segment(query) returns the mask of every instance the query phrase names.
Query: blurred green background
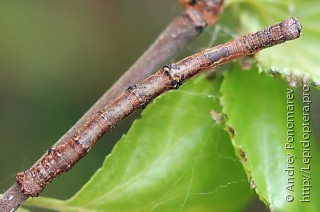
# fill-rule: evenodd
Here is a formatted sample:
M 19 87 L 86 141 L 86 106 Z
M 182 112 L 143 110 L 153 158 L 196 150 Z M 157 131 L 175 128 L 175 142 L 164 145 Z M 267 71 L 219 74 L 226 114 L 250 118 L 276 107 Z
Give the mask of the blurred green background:
M 120 0 L 101 0 L 81 1 L 77 0 L 59 1 L 48 0 L 44 1 L 36 0 L 28 1 L 0 1 L 0 193 L 4 192 L 14 181 L 17 172 L 27 169 L 79 119 L 86 111 L 133 63 L 146 49 L 172 19 L 183 11 L 176 0 Z M 129 128 L 134 116 L 132 116 L 103 138 L 87 157 L 67 173 L 58 178 L 44 190 L 43 195 L 63 199 L 69 198 L 80 188 L 101 165 L 105 157 L 111 150 L 113 145 Z M 208 45 L 210 32 L 201 36 L 202 43 L 196 47 L 187 47 L 186 51 L 190 53 Z M 319 108 L 319 92 L 313 91 L 314 108 Z M 313 118 L 319 129 L 320 123 L 320 112 L 313 111 Z
M 170 21 L 181 11 L 181 7 L 176 1 L 140 0 L 133 1 L 129 0 L 119 1 L 114 0 L 102 1 L 84 1 L 72 0 L 66 1 L 38 0 L 28 1 L 0 1 L 0 193 L 4 192 L 14 181 L 16 173 L 28 168 L 79 119 L 94 102 L 119 78 L 153 41 Z M 104 158 L 110 151 L 114 143 L 127 131 L 134 117 L 132 117 L 103 138 L 96 148 L 70 172 L 65 174 L 57 179 L 44 190 L 43 195 L 64 199 L 68 198 L 78 190 L 90 177 L 101 164 Z

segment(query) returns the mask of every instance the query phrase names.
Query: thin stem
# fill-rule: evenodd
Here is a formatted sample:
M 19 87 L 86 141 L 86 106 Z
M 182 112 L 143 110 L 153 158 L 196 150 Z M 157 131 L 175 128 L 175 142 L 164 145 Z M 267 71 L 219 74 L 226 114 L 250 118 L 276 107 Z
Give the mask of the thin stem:
M 33 199 L 28 200 L 25 204 L 26 206 L 39 207 L 37 208 L 48 209 L 53 209 L 57 211 L 67 211 L 68 208 L 65 203 L 67 203 L 64 201 L 51 198 L 43 197 L 39 197 L 35 200 L 37 201 L 33 201 Z
M 27 199 L 28 199 L 30 195 L 27 195 L 21 192 L 21 186 L 16 183 L 14 183 L 4 194 L 0 196 L 0 211 L 7 212 L 12 212 L 16 210 L 20 205 L 23 202 Z

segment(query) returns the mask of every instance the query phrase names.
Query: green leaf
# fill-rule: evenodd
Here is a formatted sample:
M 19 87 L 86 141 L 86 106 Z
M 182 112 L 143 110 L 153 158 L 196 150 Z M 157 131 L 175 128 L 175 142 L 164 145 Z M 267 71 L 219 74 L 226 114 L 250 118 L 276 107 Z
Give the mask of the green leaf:
M 287 87 L 287 82 L 281 79 L 267 78 L 265 74 L 258 74 L 257 68 L 250 71 L 240 71 L 240 67 L 236 66 L 232 71 L 225 74 L 225 78 L 221 88 L 222 95 L 221 100 L 223 111 L 228 117 L 227 125 L 232 128 L 235 133 L 232 142 L 243 165 L 247 173 L 248 177 L 260 198 L 270 207 L 272 211 L 318 211 L 320 207 L 320 193 L 319 189 L 320 183 L 319 149 L 315 140 L 311 133 L 311 137 L 306 144 L 310 144 L 311 147 L 304 148 L 301 141 L 303 141 L 303 132 L 302 121 L 307 112 L 303 112 L 302 102 L 301 89 L 297 89 L 293 90 Z M 309 203 L 299 201 L 303 199 L 302 189 L 311 190 L 309 194 L 311 198 L 305 198 L 311 201 Z M 306 177 L 312 177 L 310 181 L 302 179 L 303 169 L 308 167 L 309 165 L 311 170 L 305 170 L 312 174 Z M 294 108 L 293 118 L 287 118 L 287 114 L 292 104 Z M 294 104 L 287 96 L 289 92 L 294 92 Z M 287 202 L 286 197 L 291 194 L 294 198 L 294 202 Z M 290 155 L 294 155 L 294 161 L 291 165 L 288 161 Z M 310 152 L 312 158 L 308 161 L 303 161 Z M 291 183 L 289 174 L 294 174 Z M 287 134 L 290 129 L 294 129 L 294 135 L 291 131 Z M 309 183 L 313 186 L 311 188 L 306 185 Z M 294 122 L 294 127 L 289 124 Z M 295 191 L 290 191 L 290 186 Z M 288 143 L 293 139 L 293 143 Z M 302 154 L 306 154 L 304 158 Z
M 320 47 L 320 29 L 318 20 L 320 19 L 320 6 L 319 1 L 313 0 L 308 1 L 292 0 L 274 0 L 270 1 L 256 0 L 228 0 L 228 5 L 238 9 L 236 10 L 240 17 L 240 21 L 245 31 L 242 33 L 253 32 L 259 30 L 289 17 L 298 17 L 302 25 L 302 32 L 303 34 L 299 39 L 285 43 L 285 44 L 270 48 L 262 51 L 255 56 L 259 63 L 261 70 L 269 72 L 278 72 L 287 77 L 291 84 L 294 85 L 298 82 L 305 81 L 316 84 L 318 87 L 320 84 L 320 74 L 319 69 L 320 65 L 320 61 L 318 57 L 318 50 Z
M 211 118 L 210 111 L 214 109 L 217 113 L 221 110 L 217 96 L 221 80 L 217 80 L 213 83 L 202 76 L 184 85 L 180 90 L 171 92 L 155 100 L 155 102 L 149 105 L 142 115 L 142 119 L 135 122 L 128 133 L 118 142 L 111 155 L 107 157 L 102 167 L 80 191 L 63 206 L 67 211 L 169 211 L 185 210 L 190 211 L 231 211 L 238 210 L 244 207 L 252 197 L 249 186 L 239 160 L 235 159 L 234 152 L 227 133 Z

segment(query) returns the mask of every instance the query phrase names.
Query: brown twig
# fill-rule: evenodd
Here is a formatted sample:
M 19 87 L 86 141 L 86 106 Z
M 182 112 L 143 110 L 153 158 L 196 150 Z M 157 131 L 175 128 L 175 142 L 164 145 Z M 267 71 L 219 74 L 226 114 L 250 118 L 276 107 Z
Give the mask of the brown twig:
M 173 20 L 141 57 L 136 62 L 88 111 L 67 133 L 60 138 L 51 150 L 53 151 L 56 146 L 60 146 L 68 142 L 79 129 L 83 128 L 86 121 L 98 111 L 102 110 L 103 107 L 116 96 L 118 96 L 124 89 L 149 75 L 157 69 L 180 50 L 201 33 L 206 26 L 211 25 L 215 23 L 223 7 L 223 0 L 211 0 L 207 1 L 203 0 L 193 1 L 184 0 L 180 3 L 186 8 L 182 15 Z M 19 207 L 30 195 L 23 194 L 19 184 L 15 183 L 0 197 L 0 212 L 13 211 Z M 43 159 L 47 155 L 43 155 L 37 163 Z
M 4 194 L 0 196 L 0 211 L 3 212 L 12 212 L 16 210 L 24 201 L 30 197 L 30 195 L 27 195 L 22 192 L 21 191 L 21 186 L 16 183 L 14 183 Z

